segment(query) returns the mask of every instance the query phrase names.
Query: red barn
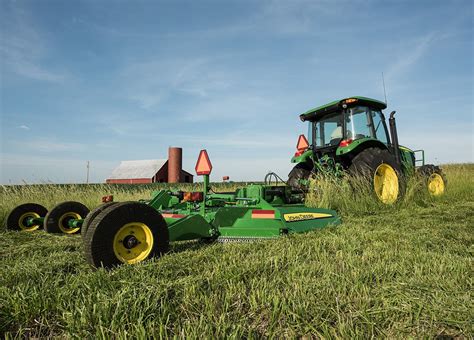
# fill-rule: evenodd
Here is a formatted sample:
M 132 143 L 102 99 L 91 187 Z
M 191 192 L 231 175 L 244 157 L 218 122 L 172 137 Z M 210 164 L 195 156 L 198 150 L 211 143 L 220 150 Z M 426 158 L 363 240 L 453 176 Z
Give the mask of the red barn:
M 136 184 L 162 182 L 165 183 L 193 183 L 193 175 L 190 173 L 182 169 L 182 148 L 170 147 L 169 150 L 169 159 L 125 161 L 122 161 L 118 167 L 114 169 L 111 175 L 106 181 L 106 183 L 127 184 Z

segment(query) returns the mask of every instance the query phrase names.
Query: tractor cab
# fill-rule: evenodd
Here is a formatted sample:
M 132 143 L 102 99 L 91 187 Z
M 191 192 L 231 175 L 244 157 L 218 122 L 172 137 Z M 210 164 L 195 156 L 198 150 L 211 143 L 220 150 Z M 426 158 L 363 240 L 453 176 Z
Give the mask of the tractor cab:
M 363 97 L 351 97 L 351 98 L 340 100 L 308 111 L 300 116 L 301 121 L 308 121 L 308 137 L 311 148 L 316 155 L 321 157 L 327 154 L 339 158 L 355 147 L 363 142 L 370 141 L 383 144 L 388 145 L 390 141 L 388 131 L 382 111 L 386 106 L 385 103 Z
M 376 109 L 375 110 L 367 106 L 356 106 L 326 116 L 317 121 L 309 122 L 309 130 L 310 142 L 314 149 L 337 147 L 343 147 L 347 146 L 356 140 L 364 138 L 371 138 L 376 139 L 388 145 L 388 135 L 382 112 Z

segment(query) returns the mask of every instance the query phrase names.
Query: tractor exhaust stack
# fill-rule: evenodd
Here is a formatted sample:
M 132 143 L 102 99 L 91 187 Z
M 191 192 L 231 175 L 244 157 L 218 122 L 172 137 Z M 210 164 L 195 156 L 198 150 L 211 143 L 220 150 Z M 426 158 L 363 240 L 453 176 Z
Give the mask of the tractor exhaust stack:
M 389 120 L 390 132 L 392 143 L 393 153 L 395 157 L 396 162 L 401 168 L 401 163 L 399 147 L 398 137 L 395 118 L 394 116 L 396 112 L 397 111 L 392 111 L 390 114 Z

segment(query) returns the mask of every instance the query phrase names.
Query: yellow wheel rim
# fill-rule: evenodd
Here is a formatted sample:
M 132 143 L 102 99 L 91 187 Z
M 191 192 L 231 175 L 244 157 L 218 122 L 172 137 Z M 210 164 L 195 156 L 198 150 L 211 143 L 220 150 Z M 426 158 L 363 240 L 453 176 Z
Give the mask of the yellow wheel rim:
M 390 165 L 386 164 L 382 164 L 377 167 L 374 176 L 374 189 L 378 198 L 385 204 L 390 204 L 394 203 L 397 199 L 399 194 L 399 187 L 398 176 L 395 170 Z
M 82 218 L 78 213 L 72 212 L 67 212 L 60 217 L 58 222 L 60 230 L 64 233 L 67 234 L 73 234 L 79 231 L 80 229 L 79 227 L 75 228 L 70 228 L 68 224 L 68 221 L 72 219 L 82 219 Z
M 146 224 L 139 222 L 131 222 L 121 227 L 115 235 L 113 243 L 113 250 L 117 258 L 124 263 L 133 264 L 142 261 L 148 257 L 153 247 L 154 238 L 150 228 Z
M 18 222 L 20 229 L 24 231 L 32 231 L 36 230 L 41 227 L 40 226 L 39 224 L 30 226 L 29 227 L 26 223 L 28 218 L 40 218 L 40 215 L 36 213 L 32 212 L 27 212 L 23 214 L 22 214 L 19 219 Z
M 428 182 L 428 190 L 430 195 L 435 196 L 439 196 L 443 194 L 445 190 L 445 184 L 443 179 L 442 176 L 436 173 L 434 173 L 429 177 Z

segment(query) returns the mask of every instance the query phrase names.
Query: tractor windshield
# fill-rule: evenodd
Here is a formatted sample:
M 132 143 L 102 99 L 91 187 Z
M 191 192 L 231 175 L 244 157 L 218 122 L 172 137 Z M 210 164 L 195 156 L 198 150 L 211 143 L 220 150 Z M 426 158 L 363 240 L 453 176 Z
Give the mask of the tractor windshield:
M 358 106 L 347 110 L 345 122 L 346 124 L 346 131 L 345 138 L 354 140 L 368 137 L 375 138 L 386 144 L 387 142 L 387 137 L 385 127 L 383 123 L 381 111 L 371 109 L 365 106 Z
M 338 146 L 343 139 L 350 139 L 354 140 L 368 137 L 377 139 L 386 144 L 388 143 L 387 132 L 382 113 L 380 110 L 372 109 L 366 106 L 357 106 L 343 111 L 339 111 L 325 116 L 317 121 L 309 123 L 309 128 L 308 135 L 310 144 L 317 148 L 322 148 L 334 146 Z

